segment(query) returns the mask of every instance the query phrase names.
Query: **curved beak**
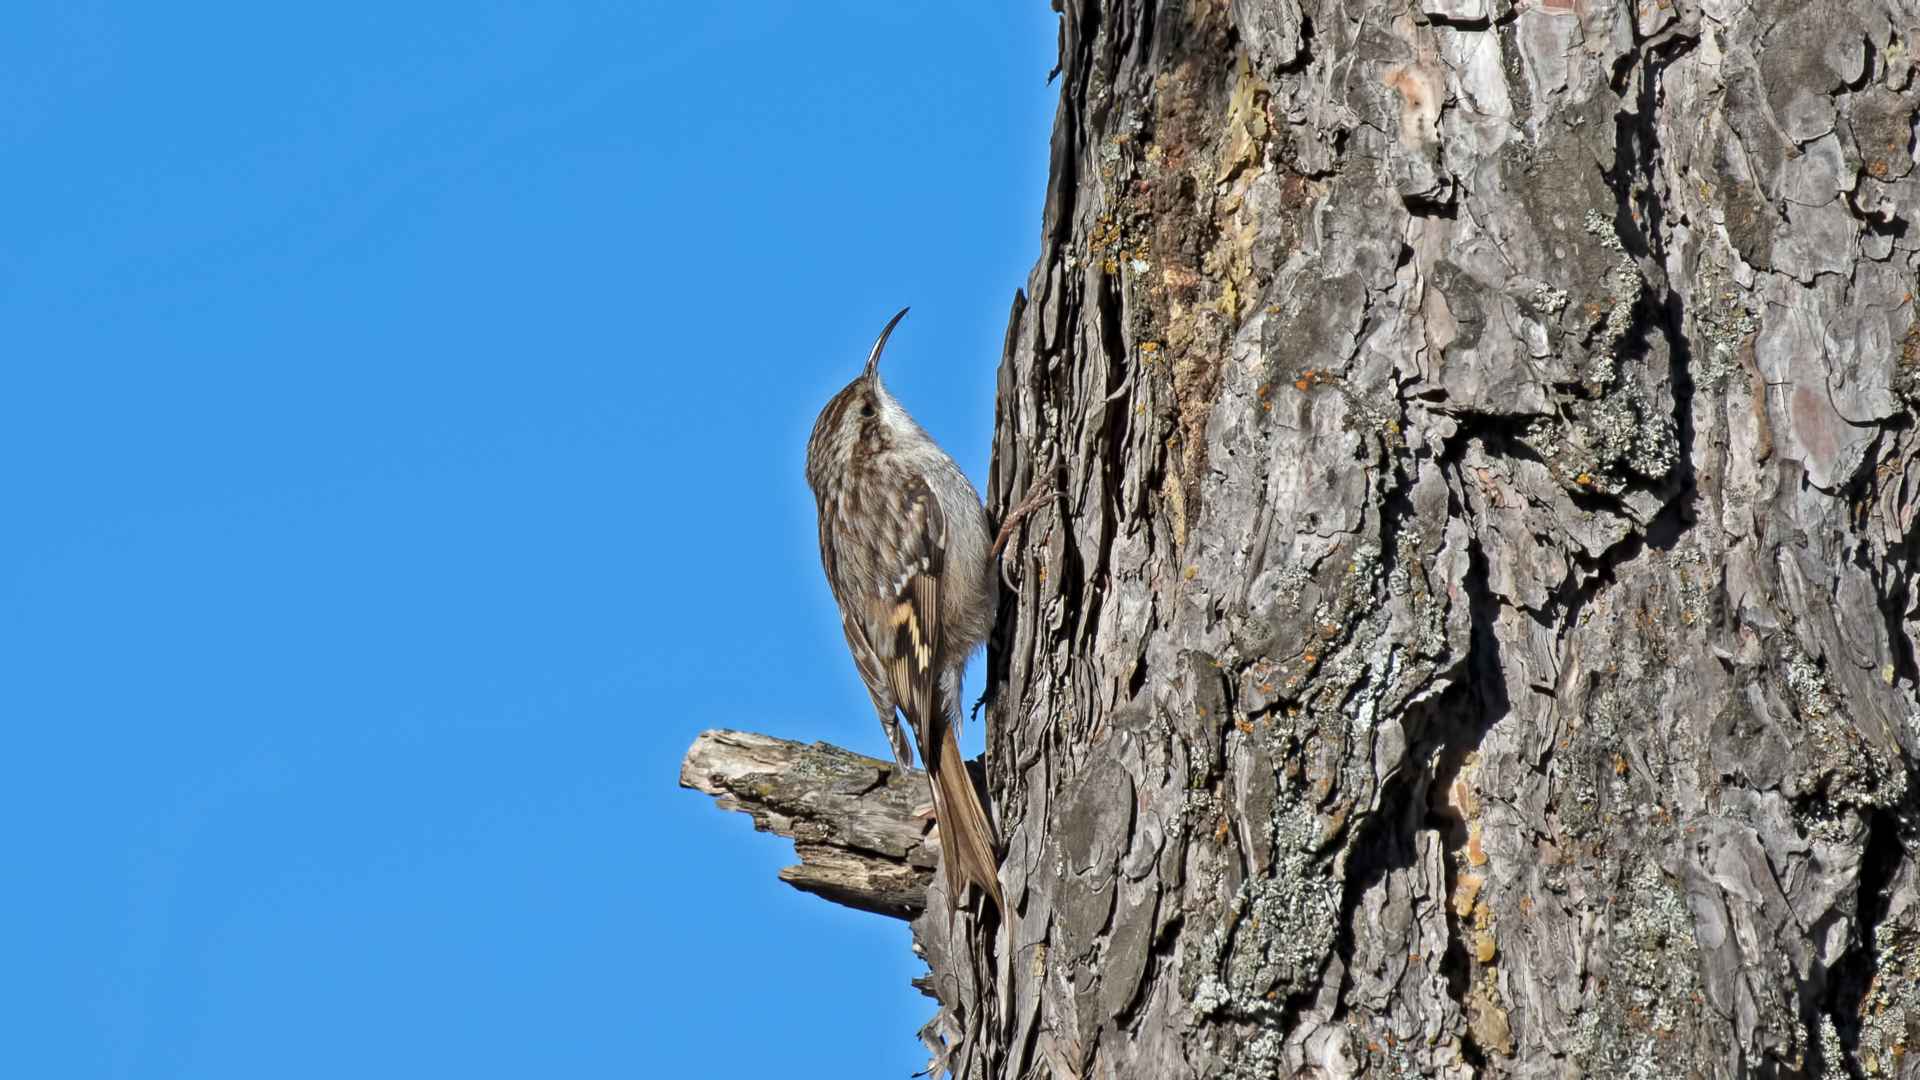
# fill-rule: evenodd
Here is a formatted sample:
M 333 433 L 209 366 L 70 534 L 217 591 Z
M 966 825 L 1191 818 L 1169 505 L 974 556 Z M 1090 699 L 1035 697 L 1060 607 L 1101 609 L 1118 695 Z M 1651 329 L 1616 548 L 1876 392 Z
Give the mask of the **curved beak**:
M 885 345 L 891 333 L 908 312 L 909 308 L 903 308 L 887 324 L 873 347 L 862 376 L 870 380 L 877 378 L 877 366 Z

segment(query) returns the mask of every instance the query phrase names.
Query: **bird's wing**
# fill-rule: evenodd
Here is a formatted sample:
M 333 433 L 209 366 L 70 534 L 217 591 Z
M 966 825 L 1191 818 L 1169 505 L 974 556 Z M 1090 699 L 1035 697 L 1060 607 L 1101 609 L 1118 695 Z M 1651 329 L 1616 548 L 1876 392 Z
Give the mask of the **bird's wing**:
M 843 632 L 861 678 L 868 689 L 897 764 L 904 770 L 912 767 L 913 751 L 899 724 L 885 666 L 868 641 L 866 633 L 850 612 L 842 610 Z
M 881 630 L 873 644 L 882 662 L 895 698 L 915 728 L 923 758 L 928 756 L 926 723 L 938 707 L 939 655 L 942 633 L 940 604 L 946 557 L 946 521 L 937 498 L 923 476 L 915 475 L 907 482 L 899 537 L 901 558 L 898 577 L 885 583 Z

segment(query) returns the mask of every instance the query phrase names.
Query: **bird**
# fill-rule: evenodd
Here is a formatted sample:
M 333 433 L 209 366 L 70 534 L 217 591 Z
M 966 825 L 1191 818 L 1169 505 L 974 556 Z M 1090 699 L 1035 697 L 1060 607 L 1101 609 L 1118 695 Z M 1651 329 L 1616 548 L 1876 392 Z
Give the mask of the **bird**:
M 817 503 L 821 561 L 840 611 L 845 639 L 901 769 L 912 768 L 912 752 L 895 714 L 903 714 L 929 775 L 946 876 L 949 917 L 957 910 L 963 884 L 978 886 L 1002 914 L 1006 910 L 997 877 L 999 841 L 957 746 L 962 677 L 969 658 L 986 640 L 993 622 L 997 585 L 992 568 L 994 543 L 983 501 L 957 464 L 926 433 L 879 379 L 879 363 L 884 347 L 908 309 L 901 309 L 879 334 L 861 374 L 832 397 L 817 417 L 807 445 L 806 476 Z

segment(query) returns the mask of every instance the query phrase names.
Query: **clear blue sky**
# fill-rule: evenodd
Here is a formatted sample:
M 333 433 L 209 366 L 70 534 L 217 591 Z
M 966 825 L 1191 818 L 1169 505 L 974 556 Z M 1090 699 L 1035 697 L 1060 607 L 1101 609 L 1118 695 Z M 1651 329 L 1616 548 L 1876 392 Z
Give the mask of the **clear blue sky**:
M 896 308 L 914 306 L 887 354 L 890 385 L 977 480 L 986 470 L 994 375 L 1010 299 L 1035 257 L 1052 106 L 1055 18 L 1043 0 L 970 4 L 94 3 L 9 3 L 0 16 L 0 1069 L 8 1079 L 901 1077 L 925 1063 L 912 1033 L 929 1014 L 903 924 L 830 906 L 774 879 L 792 849 L 675 784 L 680 755 L 703 728 L 733 726 L 886 754 L 820 577 L 802 457 L 810 422 Z

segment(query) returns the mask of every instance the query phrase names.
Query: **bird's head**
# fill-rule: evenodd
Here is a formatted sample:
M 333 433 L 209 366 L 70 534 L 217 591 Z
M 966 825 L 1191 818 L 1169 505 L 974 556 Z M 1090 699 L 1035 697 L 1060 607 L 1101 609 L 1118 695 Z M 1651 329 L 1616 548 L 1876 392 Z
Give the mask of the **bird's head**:
M 818 492 L 827 475 L 847 469 L 860 460 L 886 450 L 896 433 L 919 430 L 882 383 L 877 367 L 890 334 L 908 312 L 904 308 L 889 321 L 874 344 L 862 373 L 835 395 L 820 412 L 808 443 L 807 472 L 810 485 Z

